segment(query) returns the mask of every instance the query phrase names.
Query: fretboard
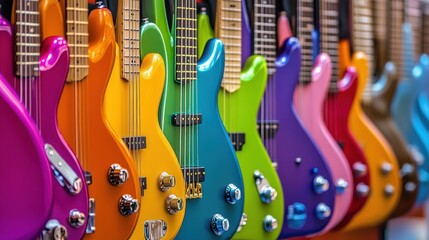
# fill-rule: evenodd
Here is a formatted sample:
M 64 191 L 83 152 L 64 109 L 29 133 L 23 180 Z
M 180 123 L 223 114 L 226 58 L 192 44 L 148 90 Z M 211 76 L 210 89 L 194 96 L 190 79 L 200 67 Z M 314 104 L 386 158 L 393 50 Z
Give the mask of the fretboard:
M 39 0 L 28 0 L 24 1 L 20 1 L 16 1 L 16 75 L 22 77 L 38 76 L 39 74 L 40 39 L 40 31 L 39 8 Z
M 88 72 L 88 8 L 88 4 L 86 0 L 67 0 L 66 7 L 66 30 L 67 40 L 70 51 L 70 63 L 68 76 L 67 81 L 70 82 L 83 80 L 87 76 Z
M 313 42 L 312 33 L 314 29 L 314 21 L 313 17 L 314 11 L 313 0 L 304 0 L 298 1 L 297 10 L 297 37 L 299 38 L 301 46 L 301 58 L 302 58 L 301 62 L 300 83 L 307 83 L 311 82 L 311 75 L 313 64 Z
M 403 12 L 403 0 L 390 0 L 390 14 L 388 22 L 389 28 L 389 32 L 388 30 L 389 36 L 389 58 L 395 65 L 399 72 L 400 76 L 403 76 L 403 64 L 402 60 L 403 46 L 402 36 Z
M 421 31 L 422 23 L 422 13 L 421 9 L 420 0 L 406 0 L 406 6 L 405 4 L 406 13 L 405 11 L 406 16 L 405 19 L 412 25 L 414 41 L 414 57 L 418 57 L 421 55 L 422 51 L 421 41 L 422 37 Z
M 122 0 L 118 2 L 118 12 L 116 30 L 116 35 L 118 39 L 118 44 L 121 51 L 120 59 L 121 61 L 121 77 L 126 80 L 131 81 L 135 80 L 139 78 L 140 57 L 139 48 L 139 38 L 140 20 L 139 22 L 140 14 L 140 0 Z
M 429 15 L 429 1 L 428 1 L 424 3 L 423 14 L 423 36 L 426 36 L 422 38 L 423 44 L 423 52 L 427 54 L 429 54 Z
M 273 75 L 275 72 L 276 48 L 276 0 L 254 0 L 254 20 L 253 24 L 254 28 L 254 54 L 258 54 L 264 56 L 267 62 L 269 75 Z
M 183 83 L 181 84 L 196 80 L 197 66 L 197 7 L 196 9 L 197 4 L 195 0 L 176 0 L 176 28 L 175 33 L 176 39 L 176 43 L 175 47 L 176 51 L 176 81 Z
M 374 67 L 376 68 L 376 75 L 379 75 L 383 73 L 385 63 L 386 63 L 388 58 L 387 54 L 388 50 L 387 26 L 387 0 L 372 0 L 373 8 L 374 9 L 373 14 L 373 22 L 374 36 L 376 53 L 375 54 L 375 63 Z
M 224 43 L 225 49 L 225 66 L 224 75 L 221 86 L 228 92 L 233 92 L 239 89 L 240 85 L 241 65 L 241 0 L 218 0 L 217 2 L 216 35 Z
M 331 81 L 329 90 L 332 92 L 336 92 L 338 89 L 337 84 L 339 76 L 338 48 L 339 36 L 339 31 L 338 0 L 320 0 L 320 47 L 321 52 L 327 53 L 330 56 L 332 64 L 332 70 Z

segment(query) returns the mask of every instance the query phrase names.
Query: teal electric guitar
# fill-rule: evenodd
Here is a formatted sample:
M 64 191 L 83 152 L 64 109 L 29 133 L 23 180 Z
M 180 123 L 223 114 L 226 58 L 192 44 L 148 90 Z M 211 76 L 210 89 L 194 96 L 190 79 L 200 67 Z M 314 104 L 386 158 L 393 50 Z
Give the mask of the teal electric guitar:
M 242 8 L 241 1 L 223 0 L 218 0 L 216 10 L 216 37 L 220 38 L 225 45 L 226 51 L 224 76 L 219 94 L 219 102 L 220 114 L 234 145 L 243 175 L 246 192 L 243 218 L 240 227 L 233 238 L 240 239 L 275 239 L 279 236 L 283 220 L 284 205 L 282 189 L 280 180 L 259 135 L 255 125 L 257 121 L 257 114 L 267 82 L 267 65 L 265 59 L 261 56 L 252 56 L 246 60 L 242 70 L 241 65 L 241 15 Z M 199 35 L 197 48 L 202 49 L 209 40 L 214 37 L 210 25 L 208 15 L 203 11 L 198 18 Z
M 159 112 L 159 117 L 162 130 L 172 146 L 179 160 L 185 180 L 186 196 L 186 211 L 184 220 L 176 239 L 230 239 L 239 226 L 243 212 L 244 203 L 243 199 L 244 189 L 242 176 L 232 144 L 220 118 L 218 107 L 218 94 L 224 70 L 224 47 L 220 40 L 216 39 L 209 41 L 201 58 L 197 63 L 197 4 L 195 0 L 174 0 L 174 11 L 171 32 L 167 20 L 165 2 L 160 0 L 148 0 L 143 3 L 144 16 L 153 21 L 159 28 L 160 32 L 154 32 L 150 39 L 142 45 L 142 53 L 156 52 L 162 55 L 166 65 L 166 81 Z M 168 208 L 175 209 L 182 207 L 180 203 L 167 201 Z

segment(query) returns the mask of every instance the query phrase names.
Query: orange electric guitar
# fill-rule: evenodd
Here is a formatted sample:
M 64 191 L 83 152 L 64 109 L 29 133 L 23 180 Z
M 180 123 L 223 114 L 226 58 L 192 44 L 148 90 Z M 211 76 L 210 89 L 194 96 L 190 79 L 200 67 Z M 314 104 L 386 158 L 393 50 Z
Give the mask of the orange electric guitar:
M 131 239 L 171 239 L 175 237 L 180 228 L 184 217 L 185 191 L 184 178 L 179 163 L 173 150 L 160 128 L 158 117 L 158 109 L 165 82 L 165 66 L 162 57 L 158 54 L 147 54 L 140 66 L 140 44 L 145 44 L 143 37 L 147 31 L 153 31 L 156 25 L 152 23 L 144 23 L 140 34 L 139 14 L 140 0 L 119 0 L 116 22 L 116 35 L 118 44 L 116 48 L 116 57 L 104 99 L 104 110 L 107 118 L 113 129 L 119 134 L 126 144 L 134 159 L 140 181 L 145 183 L 146 188 L 141 190 L 140 202 L 143 209 L 140 213 L 136 227 L 131 235 Z
M 121 138 L 113 130 L 106 119 L 103 109 L 104 95 L 115 58 L 115 38 L 113 22 L 110 11 L 98 3 L 98 8 L 92 11 L 88 19 L 87 0 L 68 0 L 62 2 L 66 21 L 66 36 L 70 51 L 70 64 L 69 73 L 59 105 L 59 124 L 63 135 L 79 159 L 83 168 L 86 172 L 86 180 L 89 185 L 89 191 L 90 203 L 86 239 L 127 239 L 131 234 L 137 222 L 139 206 L 139 201 L 135 198 L 140 196 L 140 185 L 132 158 Z

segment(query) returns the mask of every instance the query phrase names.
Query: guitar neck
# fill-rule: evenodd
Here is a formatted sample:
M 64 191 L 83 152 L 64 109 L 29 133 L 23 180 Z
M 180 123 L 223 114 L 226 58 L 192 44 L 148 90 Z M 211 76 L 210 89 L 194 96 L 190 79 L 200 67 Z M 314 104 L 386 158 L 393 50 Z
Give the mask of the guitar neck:
M 16 75 L 20 77 L 30 77 L 39 75 L 40 40 L 40 30 L 39 7 L 39 0 L 32 0 L 30 1 L 16 1 Z
M 395 65 L 399 72 L 400 76 L 404 76 L 403 71 L 404 71 L 403 66 L 402 56 L 403 50 L 402 27 L 404 15 L 403 17 L 403 0 L 390 0 L 390 14 L 388 23 L 389 29 L 388 34 L 389 32 L 389 58 Z
M 70 51 L 70 62 L 69 71 L 67 79 L 68 82 L 80 81 L 84 79 L 88 74 L 88 8 L 86 0 L 68 0 L 66 4 L 66 32 L 67 40 Z
M 387 34 L 388 36 L 387 25 L 388 27 L 387 19 L 388 15 L 387 14 L 387 0 L 372 0 L 373 4 L 373 22 L 374 38 L 376 46 L 375 61 L 374 66 L 376 69 L 376 75 L 381 75 L 384 68 L 384 66 L 388 59 L 387 53 L 388 51 L 388 41 Z
M 312 32 L 314 29 L 314 24 L 313 17 L 314 11 L 313 0 L 304 0 L 298 1 L 297 10 L 297 36 L 300 41 L 302 52 L 301 56 L 302 58 L 301 62 L 300 83 L 309 83 L 312 79 L 311 75 L 313 64 L 313 43 Z
M 421 46 L 422 38 L 421 30 L 422 24 L 422 17 L 421 4 L 420 0 L 406 0 L 405 2 L 405 6 L 406 12 L 405 10 L 406 18 L 405 16 L 406 21 L 410 23 L 412 27 L 414 40 L 414 56 L 417 57 L 422 53 L 422 44 Z
M 120 56 L 120 61 L 121 77 L 129 81 L 135 80 L 139 78 L 140 56 L 139 46 L 140 46 L 139 40 L 140 34 L 140 23 L 139 19 L 140 15 L 140 0 L 120 0 L 118 3 L 118 12 L 116 28 L 116 35 L 119 41 L 118 42 L 119 48 L 121 49 Z
M 339 77 L 339 70 L 338 49 L 339 35 L 339 31 L 338 0 L 320 0 L 319 10 L 320 12 L 320 44 L 321 52 L 325 52 L 330 56 L 332 64 L 332 73 L 330 86 L 329 90 L 332 92 L 336 92 L 338 89 L 337 84 Z
M 423 11 L 423 36 L 429 36 L 429 1 L 425 1 L 427 2 L 424 2 Z M 422 38 L 423 42 L 423 52 L 427 54 L 429 53 L 429 37 L 424 37 Z
M 260 55 L 264 56 L 267 62 L 269 75 L 273 75 L 275 72 L 276 48 L 276 0 L 254 0 L 254 53 Z
M 176 0 L 175 19 L 176 23 L 176 27 L 175 31 L 176 41 L 175 49 L 176 53 L 176 81 L 184 84 L 196 80 L 197 60 L 197 4 L 195 0 Z
M 217 0 L 217 13 L 215 35 L 222 40 L 225 46 L 225 66 L 224 75 L 221 86 L 224 89 L 229 92 L 233 92 L 239 89 L 241 80 L 240 81 L 241 69 L 241 10 L 242 12 L 241 0 Z

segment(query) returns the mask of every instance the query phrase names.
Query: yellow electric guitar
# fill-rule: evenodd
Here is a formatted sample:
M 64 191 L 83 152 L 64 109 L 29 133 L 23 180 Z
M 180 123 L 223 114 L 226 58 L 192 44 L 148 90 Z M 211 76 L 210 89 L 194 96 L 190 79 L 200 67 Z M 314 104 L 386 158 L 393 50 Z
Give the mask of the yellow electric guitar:
M 130 239 L 173 239 L 179 230 L 184 217 L 185 191 L 184 179 L 179 163 L 171 146 L 163 134 L 159 125 L 158 110 L 165 81 L 165 66 L 162 57 L 158 54 L 147 54 L 140 66 L 140 44 L 145 44 L 144 40 L 140 43 L 140 27 L 139 18 L 140 0 L 119 0 L 116 22 L 116 34 L 117 40 L 115 61 L 104 99 L 104 111 L 111 126 L 121 137 L 128 147 L 134 159 L 139 179 L 146 186 L 142 189 L 140 198 L 141 208 L 137 224 Z M 150 23 L 145 23 L 142 28 L 141 34 L 157 26 Z

